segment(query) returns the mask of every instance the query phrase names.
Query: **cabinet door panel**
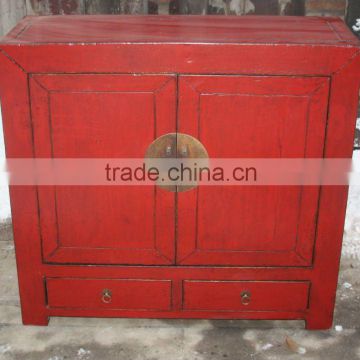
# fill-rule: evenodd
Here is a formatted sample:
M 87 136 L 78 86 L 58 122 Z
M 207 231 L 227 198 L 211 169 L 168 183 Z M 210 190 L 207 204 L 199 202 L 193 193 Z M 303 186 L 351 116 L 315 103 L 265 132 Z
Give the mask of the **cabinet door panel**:
M 178 131 L 197 137 L 207 149 L 210 158 L 318 158 L 323 156 L 326 122 L 326 114 L 329 86 L 328 78 L 225 76 L 182 76 L 179 82 L 179 117 Z M 200 186 L 194 190 L 178 194 L 178 220 L 177 263 L 187 265 L 289 266 L 311 266 L 314 241 L 319 191 L 319 186 L 221 186 Z
M 157 137 L 176 130 L 176 82 L 174 76 L 150 75 L 33 75 L 30 82 L 34 143 L 36 157 L 71 158 L 143 158 L 148 145 Z M 169 264 L 174 262 L 174 231 L 175 221 L 174 194 L 166 192 L 153 186 L 55 186 L 51 187 L 39 187 L 40 219 L 44 261 L 58 263 L 142 264 Z

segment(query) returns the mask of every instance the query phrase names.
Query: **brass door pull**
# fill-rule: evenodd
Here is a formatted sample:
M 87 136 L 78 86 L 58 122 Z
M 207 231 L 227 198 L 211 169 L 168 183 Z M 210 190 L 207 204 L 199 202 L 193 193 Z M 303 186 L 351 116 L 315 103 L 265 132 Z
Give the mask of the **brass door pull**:
M 111 303 L 112 299 L 112 292 L 108 289 L 104 289 L 102 292 L 102 302 L 107 304 L 110 303 Z
M 188 147 L 185 145 L 181 147 L 181 151 L 180 153 L 181 157 L 185 157 L 184 158 L 188 157 Z
M 166 148 L 166 155 L 167 157 L 171 157 L 172 153 L 172 146 L 170 145 L 169 144 Z
M 152 158 L 159 159 L 168 157 L 172 156 L 175 158 L 208 158 L 208 154 L 205 148 L 201 142 L 197 139 L 189 135 L 181 133 L 170 133 L 161 136 L 154 140 L 149 146 L 146 151 L 145 158 Z
M 208 154 L 206 149 L 202 143 L 197 139 L 190 135 L 181 133 L 169 133 L 159 137 L 152 142 L 147 149 L 145 156 L 145 159 L 149 159 L 149 163 L 151 166 L 151 159 L 170 159 L 168 158 L 180 159 L 184 161 L 185 167 L 187 158 L 191 165 L 191 159 L 208 159 Z M 196 185 L 182 185 L 174 184 L 166 185 L 159 182 L 157 185 L 163 189 L 173 192 L 180 192 L 190 190 L 198 186 Z

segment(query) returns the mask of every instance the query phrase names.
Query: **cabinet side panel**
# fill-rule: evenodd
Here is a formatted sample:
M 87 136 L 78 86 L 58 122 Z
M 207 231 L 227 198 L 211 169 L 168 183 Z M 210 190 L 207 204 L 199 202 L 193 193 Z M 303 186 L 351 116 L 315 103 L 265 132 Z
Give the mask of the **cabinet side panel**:
M 324 186 L 321 190 L 317 228 L 317 233 L 314 256 L 314 269 L 313 280 L 310 293 L 310 309 L 307 319 L 307 329 L 319 329 L 328 328 L 332 325 L 341 250 L 348 191 L 348 186 Z M 325 158 L 351 158 L 353 143 L 358 102 L 359 78 L 360 59 L 357 55 L 339 71 L 334 74 L 331 87 L 325 153 Z
M 12 215 L 15 243 L 23 322 L 25 324 L 46 325 L 48 320 L 45 310 L 45 293 L 43 277 L 40 271 L 41 259 L 41 249 L 38 218 L 37 193 L 36 188 L 32 186 L 17 186 L 10 188 Z M 0 56 L 0 91 L 7 158 L 27 158 L 33 156 L 32 135 L 28 94 L 28 78 L 25 72 L 3 53 Z

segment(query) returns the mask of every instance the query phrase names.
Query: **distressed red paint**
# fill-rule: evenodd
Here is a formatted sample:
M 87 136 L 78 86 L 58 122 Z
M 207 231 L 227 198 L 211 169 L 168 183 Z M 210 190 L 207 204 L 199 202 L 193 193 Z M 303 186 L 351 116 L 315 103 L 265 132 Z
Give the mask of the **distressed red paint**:
M 0 73 L 6 150 L 8 158 L 56 157 L 139 157 L 145 154 L 147 146 L 156 138 L 167 133 L 179 131 L 199 138 L 211 157 L 307 157 L 350 158 L 352 153 L 360 70 L 359 43 L 340 20 L 329 18 L 272 18 L 172 17 L 71 16 L 59 17 L 26 18 L 1 42 Z M 19 186 L 10 188 L 22 311 L 24 324 L 47 324 L 49 316 L 79 316 L 242 319 L 305 319 L 309 329 L 323 329 L 331 326 L 334 306 L 347 195 L 346 186 L 299 187 L 203 187 L 176 194 L 158 188 L 46 187 Z

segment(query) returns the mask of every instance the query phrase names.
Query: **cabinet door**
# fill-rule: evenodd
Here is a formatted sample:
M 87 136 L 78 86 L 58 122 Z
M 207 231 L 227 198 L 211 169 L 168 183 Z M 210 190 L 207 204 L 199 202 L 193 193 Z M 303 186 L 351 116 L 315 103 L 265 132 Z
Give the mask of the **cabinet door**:
M 34 132 L 35 157 L 72 158 L 143 158 L 150 143 L 157 137 L 176 130 L 176 80 L 175 76 L 151 75 L 34 75 L 30 79 L 32 117 Z M 174 262 L 174 233 L 175 221 L 174 194 L 152 186 L 40 186 L 39 191 L 39 211 L 44 261 L 52 263 L 108 264 L 169 264 Z
M 329 86 L 329 78 L 307 77 L 235 76 L 182 76 L 179 82 L 179 117 L 178 131 L 198 138 L 206 148 L 210 158 L 315 158 L 323 156 Z M 177 263 L 187 265 L 287 266 L 311 266 L 314 242 L 319 192 L 319 186 L 200 186 L 193 190 L 178 194 Z

